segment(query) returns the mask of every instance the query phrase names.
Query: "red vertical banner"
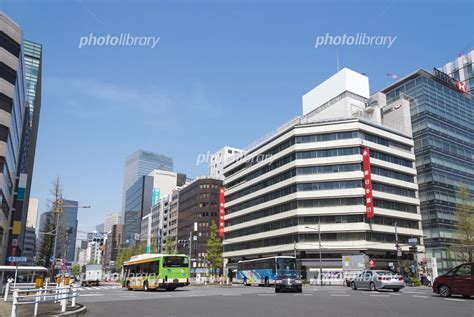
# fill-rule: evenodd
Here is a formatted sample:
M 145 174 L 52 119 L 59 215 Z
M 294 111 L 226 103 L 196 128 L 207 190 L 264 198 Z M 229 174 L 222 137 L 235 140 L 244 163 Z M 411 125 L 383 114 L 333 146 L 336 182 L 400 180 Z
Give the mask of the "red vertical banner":
M 364 185 L 365 194 L 366 202 L 366 214 L 367 218 L 373 218 L 374 216 L 374 208 L 372 192 L 371 167 L 370 169 L 370 153 L 369 148 L 364 148 L 362 152 L 363 160 Z
M 220 187 L 219 194 L 219 236 L 222 237 L 224 236 L 224 201 L 225 203 L 224 196 L 224 187 Z

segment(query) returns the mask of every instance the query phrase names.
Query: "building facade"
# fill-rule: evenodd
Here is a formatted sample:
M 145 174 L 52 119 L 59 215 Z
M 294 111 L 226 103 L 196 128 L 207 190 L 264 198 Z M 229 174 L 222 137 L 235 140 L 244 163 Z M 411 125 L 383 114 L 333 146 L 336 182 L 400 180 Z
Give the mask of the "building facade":
M 42 58 L 42 45 L 30 41 L 24 40 L 23 45 L 25 101 L 26 103 L 25 115 L 23 125 L 23 130 L 20 147 L 16 186 L 15 187 L 14 210 L 12 217 L 12 227 L 19 226 L 21 227 L 19 234 L 12 233 L 10 240 L 10 245 L 16 239 L 16 254 L 22 253 L 24 247 L 27 223 L 30 194 L 33 172 L 36 148 L 39 120 L 41 108 Z M 12 250 L 13 244 L 8 248 Z
M 125 163 L 122 202 L 122 213 L 125 213 L 126 202 L 125 201 L 126 197 L 126 193 L 131 186 L 141 177 L 149 174 L 152 170 L 157 169 L 167 171 L 173 171 L 173 161 L 171 157 L 164 155 L 156 153 L 140 150 L 138 150 L 130 155 L 127 159 Z
M 175 189 L 172 193 L 171 196 L 169 216 L 168 227 L 168 237 L 172 242 L 172 244 L 173 250 L 177 251 L 178 232 L 179 200 L 179 189 Z
M 322 265 L 324 269 L 342 269 L 342 255 L 364 253 L 374 260 L 378 269 L 386 269 L 397 266 L 397 243 L 403 252 L 401 259 L 413 261 L 417 258 L 410 253 L 408 239 L 415 238 L 422 245 L 421 216 L 419 210 L 418 190 L 408 102 L 402 99 L 387 103 L 383 94 L 369 96 L 368 78 L 348 69 L 343 69 L 303 97 L 303 112 L 305 116 L 293 119 L 246 152 L 246 161 L 237 161 L 224 168 L 225 206 L 225 224 L 224 255 L 226 267 L 235 267 L 238 260 L 279 255 L 296 255 L 304 278 L 313 278 L 319 267 L 319 251 L 322 255 Z M 370 152 L 370 190 L 363 171 L 363 155 Z M 423 251 L 423 246 L 419 244 L 418 251 Z M 321 249 L 319 245 L 319 234 L 321 238 Z M 369 214 L 369 210 L 374 212 L 373 217 Z
M 459 55 L 455 60 L 443 66 L 441 70 L 466 86 L 466 91 L 473 95 L 474 95 L 474 67 L 473 63 L 474 57 L 474 50 L 472 50 L 465 55 L 461 53 Z
M 195 273 L 207 268 L 207 244 L 209 237 L 211 221 L 218 223 L 219 199 L 219 190 L 222 186 L 222 180 L 204 177 L 195 180 L 180 190 L 178 199 L 179 203 L 179 209 L 177 225 L 177 240 L 182 241 L 188 240 L 188 243 L 178 243 L 177 249 L 178 253 L 190 254 L 192 259 L 192 267 Z M 191 251 L 189 248 L 189 240 L 191 234 L 192 236 Z
M 123 224 L 113 224 L 108 235 L 107 241 L 106 254 L 106 258 L 105 262 L 109 269 L 113 270 L 116 268 L 115 264 L 122 244 L 123 230 Z
M 456 194 L 461 184 L 465 184 L 474 194 L 474 120 L 473 116 L 474 104 L 473 96 L 458 89 L 455 83 L 447 81 L 442 74 L 437 76 L 436 71 L 432 74 L 423 70 L 418 70 L 393 84 L 383 90 L 387 97 L 387 102 L 400 98 L 406 98 L 410 103 L 420 196 L 423 231 L 425 236 L 426 257 L 437 259 L 438 272 L 442 274 L 455 265 L 457 260 L 450 251 L 450 246 L 456 242 L 453 231 L 456 206 L 459 202 Z M 432 267 L 429 260 L 427 266 Z
M 214 154 L 210 156 L 208 164 L 208 176 L 212 178 L 219 179 L 223 180 L 224 178 L 223 171 L 225 166 L 232 162 L 234 160 L 244 155 L 244 151 L 240 149 L 234 148 L 228 146 L 224 146 L 223 148 L 218 151 Z
M 14 254 L 19 246 L 18 239 L 22 231 L 21 211 L 14 212 L 14 196 L 18 173 L 20 169 L 20 153 L 23 130 L 26 113 L 26 105 L 23 48 L 23 33 L 19 26 L 2 12 L 0 13 L 0 68 L 0 163 L 2 168 L 0 172 L 0 207 L 2 211 L 0 215 L 0 264 L 5 264 L 7 253 Z
M 104 226 L 104 232 L 109 232 L 112 230 L 112 226 L 118 224 L 123 224 L 123 218 L 121 213 L 119 212 L 114 212 L 116 213 L 111 213 L 106 215 L 105 217 Z

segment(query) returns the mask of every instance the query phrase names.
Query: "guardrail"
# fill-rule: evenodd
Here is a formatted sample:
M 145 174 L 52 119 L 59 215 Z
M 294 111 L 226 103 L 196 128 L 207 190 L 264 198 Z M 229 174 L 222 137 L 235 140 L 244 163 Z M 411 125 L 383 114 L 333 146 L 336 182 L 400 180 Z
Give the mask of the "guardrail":
M 17 288 L 13 289 L 13 296 L 11 317 L 16 317 L 18 306 L 23 305 L 34 305 L 34 312 L 33 316 L 37 315 L 39 304 L 51 302 L 59 303 L 61 307 L 61 312 L 66 312 L 68 300 L 71 300 L 71 307 L 76 307 L 76 299 L 79 295 L 78 288 L 75 284 L 65 286 L 56 284 L 52 287 L 52 283 L 42 288 L 27 288 L 19 289 Z M 20 295 L 25 293 L 28 295 Z M 30 293 L 34 293 L 34 295 L 30 295 Z
M 37 289 L 35 283 L 18 283 L 8 282 L 5 286 L 3 291 L 4 299 L 5 303 L 8 299 L 9 294 L 13 294 L 13 290 L 16 289 L 20 290 L 21 289 Z M 57 287 L 57 283 L 48 283 L 48 281 L 45 282 L 45 288 L 52 287 L 52 286 Z

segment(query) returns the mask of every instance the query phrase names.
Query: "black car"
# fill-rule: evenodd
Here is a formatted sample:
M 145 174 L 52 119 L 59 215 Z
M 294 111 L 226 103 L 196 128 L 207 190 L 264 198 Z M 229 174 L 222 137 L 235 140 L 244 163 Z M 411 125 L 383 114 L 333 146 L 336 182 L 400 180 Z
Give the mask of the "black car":
M 275 278 L 275 293 L 286 291 L 292 291 L 302 293 L 302 282 L 301 278 L 297 272 L 289 270 L 286 270 L 278 272 Z

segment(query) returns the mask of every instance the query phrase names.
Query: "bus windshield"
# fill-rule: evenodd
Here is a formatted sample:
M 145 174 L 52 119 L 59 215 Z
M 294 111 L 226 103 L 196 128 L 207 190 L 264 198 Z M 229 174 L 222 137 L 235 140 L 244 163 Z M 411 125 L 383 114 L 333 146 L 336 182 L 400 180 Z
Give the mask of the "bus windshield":
M 189 263 L 188 259 L 187 257 L 171 256 L 167 256 L 163 257 L 163 267 L 188 267 Z
M 296 270 L 296 262 L 295 258 L 277 258 L 277 267 L 278 271 L 283 270 Z

